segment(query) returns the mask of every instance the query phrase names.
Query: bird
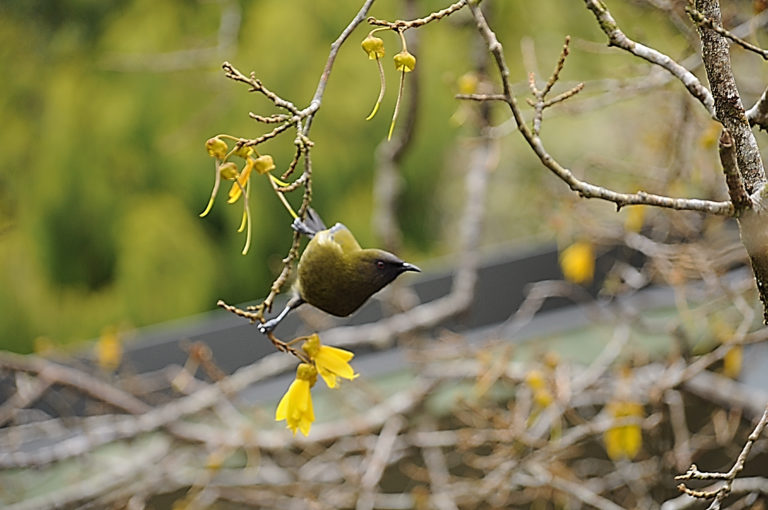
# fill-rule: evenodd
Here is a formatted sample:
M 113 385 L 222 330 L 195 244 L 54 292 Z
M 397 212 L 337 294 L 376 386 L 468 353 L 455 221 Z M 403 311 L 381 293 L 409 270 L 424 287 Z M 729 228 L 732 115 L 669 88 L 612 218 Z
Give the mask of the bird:
M 420 272 L 420 268 L 404 261 L 392 253 L 379 249 L 362 249 L 351 231 L 344 224 L 337 223 L 328 229 L 313 208 L 308 208 L 305 220 L 296 218 L 291 227 L 310 239 L 298 262 L 297 278 L 293 286 L 294 295 L 278 315 L 258 326 L 261 333 L 270 333 L 293 310 L 306 303 L 334 316 L 345 317 L 355 312 L 374 294 L 396 279 L 399 275 L 407 271 Z

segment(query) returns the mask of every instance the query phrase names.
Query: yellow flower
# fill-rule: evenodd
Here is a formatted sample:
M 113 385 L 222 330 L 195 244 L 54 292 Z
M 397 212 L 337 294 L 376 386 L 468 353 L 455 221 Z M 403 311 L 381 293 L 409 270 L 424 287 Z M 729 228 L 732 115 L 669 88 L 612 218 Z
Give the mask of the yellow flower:
M 252 163 L 253 167 L 259 175 L 263 175 L 269 172 L 275 168 L 274 160 L 271 155 L 262 155 L 254 159 Z
M 302 362 L 297 368 L 296 378 L 291 384 L 289 388 L 279 403 L 275 415 L 275 421 L 286 420 L 287 428 L 291 429 L 294 435 L 298 429 L 307 437 L 312 423 L 315 419 L 310 392 L 310 388 L 316 383 L 317 371 L 314 366 Z
M 228 196 L 228 203 L 235 203 L 240 197 L 249 179 L 254 167 L 254 160 L 251 158 L 247 158 L 246 164 L 235 182 L 230 189 Z
M 234 153 L 235 155 L 244 159 L 251 155 L 254 151 L 253 147 L 244 145 L 239 145 L 241 146 L 238 146 Z
M 122 359 L 123 352 L 122 343 L 117 329 L 113 327 L 107 327 L 102 333 L 95 346 L 97 364 L 104 370 L 109 372 L 113 371 L 119 366 Z
M 385 55 L 384 43 L 383 40 L 370 34 L 362 41 L 361 46 L 368 56 L 370 60 L 381 58 Z
M 227 162 L 219 165 L 219 174 L 223 179 L 228 180 L 234 180 L 238 177 L 239 173 L 236 164 L 232 162 Z
M 642 445 L 642 432 L 639 424 L 628 424 L 630 425 L 615 426 L 607 430 L 604 434 L 604 442 L 608 456 L 614 460 L 622 458 L 633 459 L 639 452 Z M 616 419 L 634 417 L 639 419 L 644 416 L 643 406 L 639 403 L 627 401 L 615 401 L 608 404 L 608 412 Z
M 395 65 L 397 71 L 406 72 L 410 72 L 414 70 L 416 62 L 416 58 L 406 50 L 404 49 L 393 57 Z
M 535 404 L 540 408 L 544 408 L 553 403 L 554 399 L 553 395 L 547 387 L 548 385 L 544 375 L 540 370 L 532 369 L 526 374 L 525 381 L 532 391 Z
M 349 362 L 355 355 L 351 352 L 343 349 L 321 345 L 319 336 L 313 333 L 303 345 L 302 348 L 307 355 L 314 361 L 317 370 L 327 384 L 329 388 L 335 388 L 337 383 L 335 378 L 340 377 L 351 380 L 358 376 L 349 364 Z
M 206 149 L 209 155 L 218 159 L 223 159 L 226 155 L 228 150 L 228 146 L 226 142 L 218 137 L 212 137 L 206 141 Z
M 732 379 L 737 379 L 741 372 L 743 361 L 743 346 L 738 345 L 731 348 L 725 355 L 723 359 L 723 375 Z
M 561 252 L 559 259 L 562 271 L 565 278 L 569 281 L 579 284 L 587 284 L 591 282 L 594 276 L 595 256 L 593 248 L 590 243 L 581 241 L 574 243 Z

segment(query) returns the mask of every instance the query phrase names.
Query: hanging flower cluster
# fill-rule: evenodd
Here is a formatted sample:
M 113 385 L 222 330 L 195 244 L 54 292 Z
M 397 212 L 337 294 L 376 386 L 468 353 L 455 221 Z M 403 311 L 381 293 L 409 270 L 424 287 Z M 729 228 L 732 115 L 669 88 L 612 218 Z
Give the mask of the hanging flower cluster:
M 233 182 L 228 194 L 228 203 L 234 204 L 243 196 L 243 216 L 237 232 L 246 231 L 246 240 L 241 254 L 245 255 L 249 249 L 252 231 L 250 209 L 248 200 L 250 185 L 250 177 L 253 171 L 260 175 L 268 175 L 274 189 L 285 184 L 270 174 L 275 167 L 272 156 L 265 154 L 260 156 L 253 147 L 245 145 L 242 140 L 228 135 L 219 135 L 206 140 L 206 149 L 209 155 L 215 159 L 215 178 L 211 196 L 205 210 L 199 215 L 204 218 L 211 210 L 222 179 Z M 230 159 L 236 157 L 246 161 L 240 171 L 238 165 Z M 236 142 L 231 150 L 224 138 Z M 279 191 L 278 193 L 284 204 L 287 204 Z M 288 207 L 290 212 L 296 217 L 295 213 Z
M 297 338 L 294 342 L 303 341 L 302 350 L 308 359 L 297 367 L 296 377 L 279 403 L 275 415 L 275 421 L 286 421 L 287 427 L 295 434 L 299 429 L 306 437 L 315 418 L 312 403 L 310 389 L 315 385 L 318 373 L 323 379 L 329 388 L 336 388 L 338 384 L 337 377 L 352 380 L 358 376 L 348 362 L 355 356 L 352 352 L 330 346 L 322 345 L 317 333 L 306 337 Z
M 384 95 L 386 86 L 386 82 L 383 68 L 381 60 L 385 54 L 384 44 L 383 40 L 373 35 L 380 30 L 388 30 L 388 28 L 379 28 L 371 31 L 367 37 L 362 41 L 361 45 L 370 60 L 376 60 L 379 71 L 380 79 L 380 90 L 378 98 L 372 111 L 366 119 L 369 120 L 373 118 L 378 110 Z M 408 52 L 405 38 L 402 30 L 397 30 L 401 40 L 402 50 L 393 57 L 396 70 L 400 72 L 400 81 L 398 93 L 391 123 L 387 139 L 391 139 L 398 114 L 403 93 L 404 87 L 405 74 L 414 70 L 416 64 L 416 60 L 415 56 Z

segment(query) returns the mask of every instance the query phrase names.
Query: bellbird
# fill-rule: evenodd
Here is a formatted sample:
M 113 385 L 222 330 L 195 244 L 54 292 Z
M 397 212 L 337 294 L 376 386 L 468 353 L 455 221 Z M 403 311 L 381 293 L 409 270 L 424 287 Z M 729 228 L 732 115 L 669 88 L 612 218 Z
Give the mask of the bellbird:
M 333 315 L 341 317 L 350 315 L 364 304 L 369 297 L 390 283 L 403 272 L 410 271 L 421 272 L 418 267 L 403 261 L 391 253 L 378 249 L 362 249 L 348 228 L 338 222 L 332 228 L 327 228 L 315 211 L 310 208 L 304 221 L 296 219 L 292 225 L 293 229 L 311 238 L 298 263 L 298 276 L 294 286 L 295 295 L 278 316 L 258 326 L 262 334 L 272 331 L 290 311 L 306 303 Z

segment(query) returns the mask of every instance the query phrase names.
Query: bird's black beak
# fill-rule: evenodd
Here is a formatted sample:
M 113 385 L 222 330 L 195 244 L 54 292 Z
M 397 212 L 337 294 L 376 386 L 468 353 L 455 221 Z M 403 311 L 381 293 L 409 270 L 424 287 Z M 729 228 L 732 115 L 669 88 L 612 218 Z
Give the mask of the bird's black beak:
M 420 268 L 412 264 L 405 262 L 403 262 L 401 267 L 403 272 L 408 271 L 421 272 Z

